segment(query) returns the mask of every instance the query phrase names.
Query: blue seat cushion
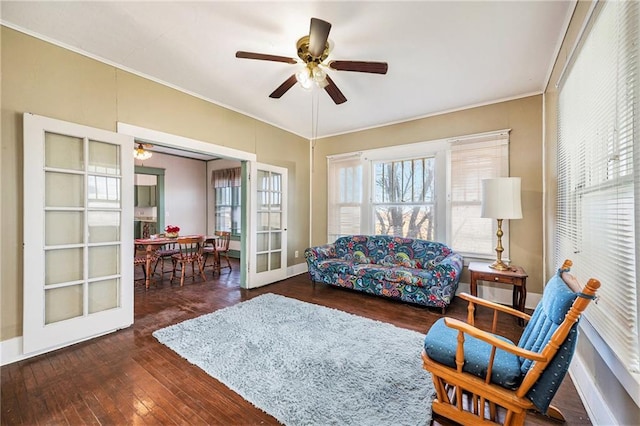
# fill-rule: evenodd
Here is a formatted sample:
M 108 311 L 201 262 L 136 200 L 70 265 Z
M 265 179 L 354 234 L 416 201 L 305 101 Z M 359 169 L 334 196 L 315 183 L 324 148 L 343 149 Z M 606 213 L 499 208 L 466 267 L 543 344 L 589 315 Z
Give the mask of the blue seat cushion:
M 429 330 L 424 341 L 424 348 L 428 356 L 435 361 L 456 369 L 455 359 L 458 331 L 446 326 L 442 317 Z M 520 362 L 518 356 L 497 348 L 491 378 L 491 382 L 509 389 L 515 389 L 520 385 L 522 378 Z M 473 374 L 484 379 L 487 372 L 487 367 L 492 347 L 491 345 L 479 339 L 465 334 L 464 348 L 465 360 L 463 371 Z M 506 342 L 513 343 L 508 339 L 495 335 L 498 338 Z

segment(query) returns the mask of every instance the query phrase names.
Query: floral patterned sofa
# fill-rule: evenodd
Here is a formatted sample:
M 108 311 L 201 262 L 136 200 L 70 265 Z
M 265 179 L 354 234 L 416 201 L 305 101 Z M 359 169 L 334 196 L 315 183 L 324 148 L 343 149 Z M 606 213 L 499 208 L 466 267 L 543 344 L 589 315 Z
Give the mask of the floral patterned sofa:
M 339 237 L 334 243 L 305 249 L 305 254 L 311 281 L 324 283 L 353 289 L 417 304 L 442 308 L 443 313 L 453 298 L 457 289 L 463 265 L 462 256 L 454 252 L 445 244 L 417 239 L 380 235 L 367 236 L 361 235 Z

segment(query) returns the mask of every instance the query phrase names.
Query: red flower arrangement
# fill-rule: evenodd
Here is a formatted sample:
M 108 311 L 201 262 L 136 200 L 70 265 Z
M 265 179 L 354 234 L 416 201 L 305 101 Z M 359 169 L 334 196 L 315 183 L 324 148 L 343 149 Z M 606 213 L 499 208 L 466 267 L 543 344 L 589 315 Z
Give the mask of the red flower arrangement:
M 164 232 L 172 234 L 176 234 L 180 231 L 180 227 L 178 226 L 171 225 L 167 225 Z

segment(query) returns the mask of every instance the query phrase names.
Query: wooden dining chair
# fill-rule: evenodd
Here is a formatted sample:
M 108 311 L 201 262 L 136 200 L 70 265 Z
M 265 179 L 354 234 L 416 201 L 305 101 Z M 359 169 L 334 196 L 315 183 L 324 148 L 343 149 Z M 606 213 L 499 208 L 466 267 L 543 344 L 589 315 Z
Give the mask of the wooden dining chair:
M 170 261 L 173 255 L 180 253 L 177 243 L 168 243 L 160 249 L 156 251 L 157 260 L 154 266 L 154 273 L 155 275 L 158 264 L 160 264 L 161 268 L 160 276 L 164 278 L 164 274 L 172 272 L 172 268 L 168 268 L 165 272 L 165 261 Z
M 231 234 L 229 231 L 216 231 L 215 234 L 218 238 L 216 238 L 215 243 L 215 255 L 217 263 L 217 269 L 219 273 L 223 267 L 221 265 L 221 256 L 224 256 L 227 265 L 223 268 L 229 268 L 230 272 L 232 268 L 228 255 L 230 242 L 230 238 Z
M 219 260 L 216 254 L 216 240 L 219 238 L 216 236 L 210 236 L 205 238 L 203 248 L 203 252 L 204 260 L 203 267 L 206 271 L 207 266 L 213 268 L 214 275 L 216 271 L 220 272 L 219 265 Z M 208 260 L 211 259 L 211 262 Z
M 195 265 L 197 264 L 200 275 L 205 282 L 206 280 L 203 267 L 203 244 L 205 239 L 204 236 L 188 236 L 186 237 L 178 237 L 177 242 L 179 252 L 171 256 L 173 267 L 170 282 L 171 284 L 175 276 L 176 270 L 179 264 L 181 277 L 180 284 L 181 288 L 184 284 L 184 280 L 186 276 L 186 271 L 187 265 L 191 264 L 192 273 L 190 276 L 194 282 L 196 277 Z
M 143 279 L 134 280 L 134 284 L 137 281 L 141 281 L 145 284 L 147 276 L 146 266 L 147 258 L 145 247 L 140 245 L 134 244 L 134 267 L 140 264 L 143 275 Z M 152 257 L 151 262 L 157 262 L 157 256 L 155 252 Z
M 557 273 L 544 288 L 542 299 L 531 316 L 517 310 L 462 293 L 459 296 L 469 302 L 467 323 L 451 318 L 440 318 L 430 329 L 425 338 L 422 356 L 424 369 L 431 373 L 436 391 L 436 397 L 432 405 L 433 412 L 458 423 L 467 425 L 488 424 L 523 425 L 528 411 L 534 410 L 558 420 L 565 420 L 561 412 L 550 404 L 567 371 L 577 343 L 578 333 L 577 325 L 582 312 L 594 298 L 600 282 L 592 277 L 583 288 L 568 271 L 572 261 L 567 260 Z M 504 313 L 529 321 L 517 345 L 497 333 L 498 313 Z M 494 313 L 491 332 L 483 330 L 474 325 L 475 305 L 492 309 Z

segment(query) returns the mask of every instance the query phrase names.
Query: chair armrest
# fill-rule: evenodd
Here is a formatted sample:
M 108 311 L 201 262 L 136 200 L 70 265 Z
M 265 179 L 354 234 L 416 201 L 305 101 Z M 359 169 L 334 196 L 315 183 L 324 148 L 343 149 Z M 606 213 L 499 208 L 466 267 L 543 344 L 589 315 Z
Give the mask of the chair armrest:
M 521 318 L 527 321 L 530 321 L 531 316 L 525 313 L 507 306 L 503 305 L 480 298 L 463 292 L 457 295 L 458 297 L 471 303 L 479 305 Z
M 447 317 L 445 320 L 445 325 L 452 328 L 481 340 L 493 346 L 511 353 L 517 356 L 534 361 L 546 361 L 547 357 L 535 352 L 524 349 L 512 344 L 499 339 L 492 334 L 484 331 L 457 319 Z M 459 340 L 458 345 L 462 344 Z

